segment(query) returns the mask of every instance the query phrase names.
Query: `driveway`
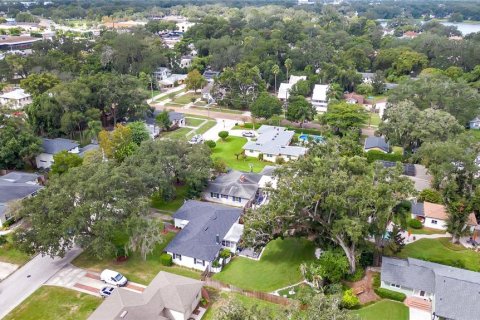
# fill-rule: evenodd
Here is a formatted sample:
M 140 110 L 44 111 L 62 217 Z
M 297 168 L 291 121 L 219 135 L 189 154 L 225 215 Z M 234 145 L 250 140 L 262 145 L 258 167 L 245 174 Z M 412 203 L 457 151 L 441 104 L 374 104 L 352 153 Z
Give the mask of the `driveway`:
M 203 135 L 204 140 L 210 140 L 217 141 L 219 138 L 218 133 L 221 131 L 229 131 L 234 127 L 237 122 L 238 121 L 227 119 L 215 119 L 217 120 L 217 124 L 206 132 Z
M 19 265 L 15 264 L 8 263 L 4 262 L 0 262 L 0 281 L 6 278 L 16 270 L 18 269 Z
M 425 311 L 410 307 L 409 310 L 409 320 L 431 320 L 431 316 L 429 312 Z
M 12 310 L 17 306 L 66 265 L 69 263 L 83 251 L 79 248 L 75 248 L 69 251 L 68 251 L 64 258 L 57 257 L 52 259 L 48 256 L 37 255 L 23 266 L 0 283 L 0 319 L 7 315 Z

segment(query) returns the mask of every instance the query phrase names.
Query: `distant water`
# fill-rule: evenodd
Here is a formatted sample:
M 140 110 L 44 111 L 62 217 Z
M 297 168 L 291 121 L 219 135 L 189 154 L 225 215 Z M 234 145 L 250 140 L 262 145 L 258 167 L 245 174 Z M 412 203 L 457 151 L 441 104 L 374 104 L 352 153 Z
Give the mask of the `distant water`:
M 465 36 L 471 33 L 480 32 L 480 23 L 466 23 L 458 22 L 460 23 L 446 22 L 442 22 L 444 21 L 440 22 L 440 23 L 446 26 L 456 26 L 461 33 Z M 383 20 L 379 20 L 382 27 L 386 27 L 387 23 L 387 21 Z M 424 23 L 423 21 L 420 23 Z

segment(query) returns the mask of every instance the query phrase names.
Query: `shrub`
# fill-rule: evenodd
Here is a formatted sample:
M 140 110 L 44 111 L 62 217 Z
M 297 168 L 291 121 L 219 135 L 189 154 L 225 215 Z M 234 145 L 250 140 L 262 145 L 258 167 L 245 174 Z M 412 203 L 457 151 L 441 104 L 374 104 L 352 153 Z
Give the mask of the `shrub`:
M 279 156 L 279 157 L 276 158 L 275 163 L 279 165 L 280 165 L 285 163 L 285 159 L 284 158 Z
M 219 158 L 215 158 L 213 161 L 213 169 L 218 173 L 226 173 L 227 169 L 227 165 L 225 161 L 223 159 Z
M 381 282 L 380 274 L 379 273 L 375 273 L 373 276 L 373 279 L 372 284 L 374 289 L 379 288 L 380 288 Z
M 345 291 L 344 292 L 342 298 L 341 304 L 344 308 L 351 309 L 359 305 L 360 302 L 359 301 L 358 297 L 353 293 L 353 289 L 349 289 Z
M 263 161 L 264 159 L 264 154 L 260 153 L 258 156 L 258 160 Z
M 194 103 L 195 102 L 197 98 L 195 97 L 191 97 L 190 99 L 191 103 Z
M 224 142 L 229 135 L 229 132 L 227 131 L 220 131 L 218 134 L 219 138 L 220 137 Z
M 371 150 L 366 153 L 366 157 L 369 162 L 371 163 L 375 161 L 382 160 L 386 161 L 397 162 L 397 161 L 402 162 L 403 160 L 403 156 L 398 154 L 388 153 L 384 153 L 380 151 L 376 150 Z
M 230 257 L 231 255 L 231 254 L 230 250 L 226 249 L 224 249 L 220 252 L 219 256 L 224 259 L 226 259 Z
M 345 276 L 345 280 L 352 282 L 355 282 L 360 280 L 364 277 L 365 271 L 363 268 L 359 267 L 358 267 L 355 272 L 354 274 L 348 274 Z
M 425 189 L 421 191 L 419 195 L 419 201 L 425 201 L 433 203 L 442 204 L 442 199 L 441 194 L 437 191 L 433 189 Z
M 216 142 L 212 140 L 208 140 L 204 142 L 206 146 L 207 145 L 209 148 L 214 149 L 216 146 Z
M 5 235 L 1 235 L 3 236 L 0 236 L 0 246 L 1 246 L 7 243 L 7 237 Z
M 173 265 L 172 256 L 166 253 L 163 253 L 160 257 L 160 261 L 163 266 L 171 266 Z
M 410 219 L 408 223 L 409 227 L 413 228 L 414 229 L 421 229 L 423 226 L 421 222 L 422 221 L 420 221 L 416 219 Z
M 380 297 L 386 299 L 394 300 L 397 301 L 402 302 L 406 299 L 406 295 L 400 292 L 397 292 L 383 288 L 376 288 L 378 289 L 374 289 L 375 293 Z

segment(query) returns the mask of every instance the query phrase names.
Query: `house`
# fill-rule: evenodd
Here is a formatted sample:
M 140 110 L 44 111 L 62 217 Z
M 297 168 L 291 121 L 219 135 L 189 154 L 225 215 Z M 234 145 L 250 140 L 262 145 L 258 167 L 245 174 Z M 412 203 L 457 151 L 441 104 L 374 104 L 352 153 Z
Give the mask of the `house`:
M 156 109 L 153 113 L 145 118 L 145 124 L 149 132 L 152 139 L 156 138 L 160 134 L 161 130 L 156 123 L 156 116 L 162 112 L 163 111 L 157 110 Z M 176 127 L 181 127 L 185 126 L 185 117 L 183 113 L 173 112 L 175 111 L 170 111 L 169 114 L 169 118 L 171 125 L 171 127 L 175 128 Z
M 215 78 L 217 78 L 220 74 L 221 73 L 217 71 L 207 70 L 205 72 L 204 70 L 203 77 L 209 82 L 214 82 Z
M 243 233 L 244 226 L 238 222 L 242 213 L 242 209 L 223 205 L 193 200 L 187 200 L 181 208 L 173 215 L 175 227 L 182 229 L 164 250 L 173 257 L 173 262 L 178 265 L 203 271 L 206 270 L 213 271 L 212 263 L 218 259 L 221 249 L 227 249 L 234 253 Z
M 288 83 L 281 83 L 277 95 L 278 99 L 283 100 L 283 101 L 288 100 L 290 91 L 293 87 L 297 83 L 302 80 L 306 80 L 308 78 L 305 76 L 297 76 L 291 75 Z
M 181 57 L 179 65 L 180 65 L 180 68 L 189 68 L 191 65 L 193 58 L 192 56 L 188 55 Z
M 416 38 L 417 36 L 418 38 L 419 33 L 414 31 L 408 31 L 404 33 L 401 38 L 412 39 Z
M 365 99 L 364 96 L 361 95 L 354 92 L 350 93 L 347 93 L 343 96 L 347 103 L 352 104 L 359 104 L 363 105 L 365 103 Z
M 412 218 L 416 219 L 422 222 L 424 226 L 429 228 L 441 230 L 446 230 L 447 226 L 448 214 L 445 206 L 444 205 L 427 202 L 413 202 L 412 205 Z M 474 213 L 473 212 L 469 215 L 466 227 L 468 227 L 471 233 L 475 228 L 478 224 Z
M 158 67 L 153 73 L 154 78 L 158 81 L 160 81 L 166 79 L 172 75 L 172 73 L 170 69 L 165 67 Z
M 418 164 L 411 164 L 407 163 L 403 165 L 403 175 L 410 179 L 414 183 L 414 187 L 416 191 L 420 192 L 426 189 L 431 187 L 431 182 L 433 178 L 428 172 L 427 168 L 425 166 Z M 396 166 L 397 162 L 379 160 L 378 162 L 382 163 L 382 165 L 386 168 L 392 167 Z
M 474 129 L 476 130 L 480 129 L 480 117 L 478 116 L 476 117 L 470 121 L 469 122 L 469 127 L 470 129 Z
M 127 288 L 115 288 L 112 293 L 90 316 L 87 320 L 115 320 L 119 319 L 130 320 L 136 320 L 140 319 L 149 320 L 180 320 L 195 319 L 192 315 L 195 310 L 201 310 L 205 313 L 205 309 L 199 307 L 202 296 L 202 292 L 203 282 L 163 271 L 161 271 L 142 292 L 134 291 Z
M 317 112 L 325 112 L 327 111 L 328 99 L 327 94 L 329 89 L 329 85 L 324 85 L 316 84 L 313 91 L 312 98 L 312 105 L 316 108 Z
M 21 50 L 30 49 L 32 46 L 34 42 L 40 41 L 43 39 L 34 37 L 21 35 L 22 36 L 12 36 L 0 35 L 0 51 L 4 51 Z
M 467 320 L 477 319 L 480 312 L 480 304 L 478 303 L 480 296 L 480 273 L 421 260 L 410 258 L 405 260 L 386 257 L 383 257 L 381 271 L 381 287 L 406 294 L 407 298 L 404 303 L 411 308 L 422 308 L 424 312 L 430 314 L 424 318 L 437 320 L 444 319 Z
M 384 137 L 367 137 L 365 140 L 364 147 L 364 151 L 366 152 L 374 150 L 379 151 L 386 153 L 389 153 L 390 149 L 390 148 L 388 141 L 387 143 Z
M 16 110 L 23 109 L 24 106 L 32 102 L 32 100 L 31 95 L 27 93 L 22 89 L 16 89 L 14 90 L 9 92 L 3 93 L 0 97 L 0 105 L 8 106 L 9 107 Z
M 159 86 L 163 88 L 167 88 L 168 87 L 172 88 L 180 84 L 183 84 L 188 75 L 184 74 L 170 74 L 168 77 L 158 81 Z
M 79 154 L 77 154 L 81 157 L 84 157 L 87 152 L 89 152 L 94 151 L 99 149 L 99 145 L 96 143 L 91 143 L 81 148 L 79 148 Z
M 262 125 L 257 131 L 258 135 L 257 140 L 247 142 L 243 147 L 246 156 L 254 157 L 258 157 L 261 155 L 265 161 L 275 162 L 279 158 L 283 158 L 284 161 L 295 160 L 307 153 L 308 148 L 297 146 L 289 146 L 294 135 L 294 131 L 287 130 L 287 128 L 267 125 Z
M 209 182 L 208 186 L 203 194 L 203 198 L 208 201 L 240 207 L 249 207 L 260 199 L 259 188 L 259 182 L 262 177 L 262 175 L 250 172 L 250 173 L 233 170 L 225 174 L 219 176 L 213 181 Z
M 79 154 L 80 152 L 79 148 L 79 144 L 75 141 L 67 139 L 61 138 L 50 139 L 44 138 L 42 144 L 43 152 L 36 156 L 36 164 L 37 168 L 42 168 L 46 169 L 50 168 L 54 161 L 54 155 L 62 151 L 66 151 L 70 153 Z
M 375 77 L 375 73 L 364 72 L 360 72 L 357 74 L 360 74 L 362 79 L 362 82 L 365 83 L 371 84 L 374 81 Z
M 0 177 L 0 228 L 6 222 L 15 217 L 7 215 L 7 208 L 9 202 L 23 199 L 35 195 L 42 187 L 39 182 L 41 176 L 36 174 L 21 172 L 12 172 Z

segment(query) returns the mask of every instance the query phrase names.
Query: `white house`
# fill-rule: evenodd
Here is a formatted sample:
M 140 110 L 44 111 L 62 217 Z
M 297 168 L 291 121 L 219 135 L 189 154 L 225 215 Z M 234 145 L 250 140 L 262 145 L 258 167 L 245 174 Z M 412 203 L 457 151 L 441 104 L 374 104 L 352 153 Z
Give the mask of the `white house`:
M 23 109 L 24 106 L 32 102 L 32 100 L 31 95 L 27 93 L 22 89 L 16 89 L 14 90 L 0 95 L 0 104 L 11 108 L 16 110 Z
M 416 203 L 412 203 L 412 218 L 416 219 L 422 222 L 423 226 L 428 228 L 442 230 L 446 230 L 448 217 L 447 211 L 444 205 L 427 202 L 418 202 Z M 469 215 L 466 227 L 469 228 L 470 232 L 473 232 L 475 228 L 478 224 L 474 213 L 473 212 Z
M 476 117 L 470 121 L 469 122 L 469 127 L 470 129 L 474 129 L 476 130 L 480 129 L 480 117 L 476 116 L 478 117 Z
M 151 116 L 147 116 L 145 119 L 145 124 L 149 132 L 152 139 L 156 138 L 160 134 L 161 130 L 159 126 L 156 123 L 156 116 L 162 111 L 158 110 L 155 110 Z M 169 114 L 169 118 L 171 125 L 171 127 L 184 127 L 186 123 L 184 114 L 172 111 L 170 111 Z
M 168 245 L 164 250 L 173 257 L 173 262 L 178 265 L 203 271 L 208 270 L 214 272 L 214 261 L 219 262 L 219 255 L 222 249 L 228 249 L 232 254 L 236 252 L 238 243 L 239 243 L 242 235 L 244 226 L 238 222 L 242 213 L 242 209 L 211 203 L 193 200 L 189 200 L 173 215 L 175 227 L 182 229 Z
M 160 81 L 166 79 L 172 75 L 172 71 L 168 68 L 164 67 L 158 67 L 153 73 L 154 78 L 158 81 Z
M 44 138 L 42 144 L 43 152 L 36 156 L 36 164 L 37 168 L 42 168 L 46 169 L 50 168 L 54 161 L 54 155 L 62 151 L 66 151 L 70 153 L 76 154 L 80 154 L 79 145 L 76 141 L 60 138 L 50 139 Z
M 194 57 L 190 56 L 186 55 L 188 56 L 182 56 L 179 64 L 181 68 L 189 68 L 191 65 L 193 58 Z
M 281 83 L 277 94 L 278 99 L 283 100 L 283 101 L 288 100 L 290 91 L 293 87 L 297 83 L 302 80 L 306 80 L 308 78 L 305 76 L 297 76 L 291 75 L 288 83 Z
M 328 99 L 327 94 L 329 89 L 329 85 L 324 85 L 316 84 L 313 91 L 312 98 L 312 105 L 316 108 L 317 112 L 325 112 L 327 111 Z
M 277 158 L 282 158 L 286 161 L 295 160 L 306 154 L 308 149 L 304 147 L 294 146 L 289 146 L 294 135 L 294 131 L 287 130 L 287 128 L 267 125 L 262 125 L 257 131 L 258 135 L 257 140 L 247 142 L 243 147 L 246 156 L 255 157 L 262 155 L 264 161 L 276 162 Z

